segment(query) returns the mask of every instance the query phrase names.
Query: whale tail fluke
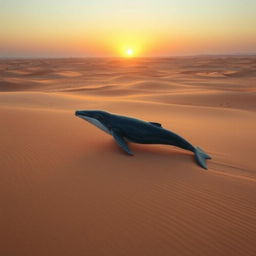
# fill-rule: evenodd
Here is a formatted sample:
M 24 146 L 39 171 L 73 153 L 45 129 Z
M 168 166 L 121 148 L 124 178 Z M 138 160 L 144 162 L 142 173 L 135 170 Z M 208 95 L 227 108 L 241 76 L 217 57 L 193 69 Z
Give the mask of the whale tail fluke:
M 206 163 L 206 159 L 211 159 L 211 157 L 204 152 L 201 148 L 197 147 L 195 147 L 195 152 L 194 150 L 195 156 L 195 158 L 198 164 L 203 168 L 207 170 L 208 169 Z

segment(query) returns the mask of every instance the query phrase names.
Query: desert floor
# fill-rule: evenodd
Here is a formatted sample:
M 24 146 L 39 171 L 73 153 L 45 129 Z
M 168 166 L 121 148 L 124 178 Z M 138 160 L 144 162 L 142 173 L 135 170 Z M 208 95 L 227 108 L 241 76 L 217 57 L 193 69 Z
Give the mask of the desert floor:
M 174 256 L 236 255 L 243 256 L 256 255 L 256 57 L 241 56 L 233 57 L 228 56 L 210 57 L 199 57 L 120 59 L 44 59 L 0 60 L 0 225 L 0 255 L 7 256 L 127 256 L 137 255 L 144 256 Z M 213 159 L 207 161 L 209 171 L 205 171 L 196 164 L 192 153 L 171 146 L 130 144 L 136 155 L 132 157 L 122 152 L 111 137 L 90 124 L 76 117 L 73 112 L 78 109 L 99 109 L 161 123 L 166 128 L 179 134 L 211 155 Z

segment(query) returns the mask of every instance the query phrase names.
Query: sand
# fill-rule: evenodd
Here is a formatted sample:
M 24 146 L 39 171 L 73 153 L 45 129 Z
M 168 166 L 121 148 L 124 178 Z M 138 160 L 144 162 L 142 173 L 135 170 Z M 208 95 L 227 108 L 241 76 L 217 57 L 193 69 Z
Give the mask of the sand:
M 245 56 L 227 56 L 205 57 L 138 59 L 44 59 L 0 60 L 0 200 L 1 204 L 0 255 L 9 256 L 67 256 L 71 255 L 112 256 L 150 255 L 154 256 L 185 255 L 236 255 L 243 256 L 256 255 L 256 58 Z M 158 145 L 129 145 L 136 155 L 132 158 L 121 151 L 111 137 L 88 123 L 74 116 L 76 109 L 100 109 L 161 123 L 165 127 L 183 136 L 192 143 L 201 147 L 214 158 L 208 162 L 209 171 L 205 171 L 196 164 L 192 154 L 174 147 Z

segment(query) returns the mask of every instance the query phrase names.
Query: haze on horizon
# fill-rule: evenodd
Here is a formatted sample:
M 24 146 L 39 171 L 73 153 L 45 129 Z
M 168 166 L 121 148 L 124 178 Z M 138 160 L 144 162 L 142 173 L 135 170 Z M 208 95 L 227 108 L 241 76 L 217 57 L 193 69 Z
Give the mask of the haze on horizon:
M 135 56 L 146 56 L 150 57 L 159 56 L 207 54 L 234 54 L 238 53 L 252 54 L 256 53 L 256 0 L 241 0 L 217 0 L 213 1 L 207 0 L 197 0 L 193 1 L 185 0 L 174 1 L 162 0 L 142 0 L 138 1 L 110 0 L 75 0 L 71 1 L 63 0 L 47 0 L 43 1 L 23 0 L 12 0 L 6 1 L 0 0 L 0 57 L 96 57 L 123 56 L 127 49 L 131 49 Z

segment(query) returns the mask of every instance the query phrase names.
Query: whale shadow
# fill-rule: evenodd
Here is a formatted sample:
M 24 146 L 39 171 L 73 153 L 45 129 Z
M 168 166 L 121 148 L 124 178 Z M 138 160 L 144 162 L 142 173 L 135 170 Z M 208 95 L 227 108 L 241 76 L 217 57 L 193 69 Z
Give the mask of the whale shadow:
M 169 156 L 177 157 L 181 156 L 179 157 L 187 156 L 194 157 L 194 155 L 192 152 L 181 149 L 174 146 L 169 145 L 155 144 L 146 144 L 128 143 L 129 148 L 133 151 L 134 155 L 134 156 L 129 155 L 123 150 L 118 146 L 114 140 L 109 140 L 103 143 L 102 144 L 102 148 L 106 151 L 115 153 L 124 156 L 131 157 L 136 157 L 136 155 L 140 155 L 152 157 L 152 156 L 171 157 Z

